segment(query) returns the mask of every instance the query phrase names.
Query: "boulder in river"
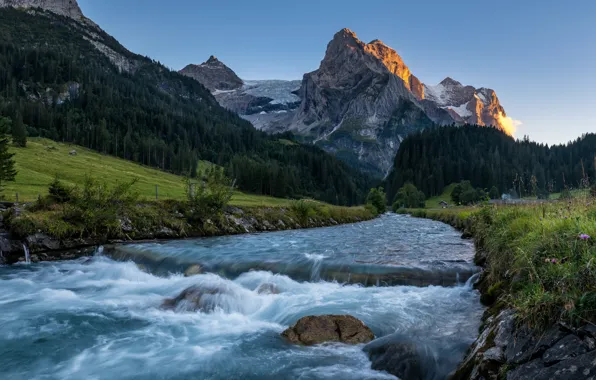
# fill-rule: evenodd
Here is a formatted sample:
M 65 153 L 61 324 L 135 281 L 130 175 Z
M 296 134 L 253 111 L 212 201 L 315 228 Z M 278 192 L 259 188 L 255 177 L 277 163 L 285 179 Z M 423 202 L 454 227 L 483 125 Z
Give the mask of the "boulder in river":
M 165 300 L 162 304 L 162 308 L 171 310 L 188 311 L 195 311 L 210 312 L 214 310 L 217 305 L 216 298 L 217 295 L 230 293 L 227 289 L 216 285 L 208 286 L 201 286 L 195 285 L 183 290 L 177 297 Z
M 270 283 L 261 283 L 255 291 L 259 294 L 279 294 L 280 292 L 279 288 L 274 284 Z
M 357 344 L 369 342 L 375 338 L 372 330 L 361 321 L 354 317 L 349 315 L 321 315 L 319 316 L 307 316 L 300 319 L 291 327 L 285 330 L 281 335 L 291 343 L 305 345 L 309 346 L 327 342 L 339 342 L 349 344 Z
M 203 271 L 201 266 L 197 264 L 196 264 L 189 266 L 184 272 L 184 276 L 186 277 L 190 277 L 196 275 L 201 274 Z
M 420 353 L 416 344 L 396 334 L 384 337 L 376 340 L 364 347 L 364 351 L 367 352 L 372 363 L 371 368 L 375 370 L 384 371 L 396 376 L 403 380 L 422 380 L 428 378 L 435 378 L 431 376 L 427 374 L 434 372 L 431 368 L 432 367 Z

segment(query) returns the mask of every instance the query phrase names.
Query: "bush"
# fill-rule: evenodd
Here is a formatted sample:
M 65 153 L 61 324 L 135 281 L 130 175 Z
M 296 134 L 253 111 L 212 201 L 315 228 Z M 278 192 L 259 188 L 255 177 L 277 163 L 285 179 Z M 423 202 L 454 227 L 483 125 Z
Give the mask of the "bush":
M 420 191 L 411 183 L 407 183 L 401 188 L 399 190 L 392 206 L 393 210 L 395 211 L 401 208 L 425 208 L 425 197 L 424 193 Z
M 49 197 L 52 202 L 60 204 L 68 202 L 71 200 L 71 194 L 72 190 L 66 186 L 61 182 L 57 176 L 50 184 L 48 189 Z
M 591 186 L 590 190 L 590 194 L 592 197 L 596 197 L 596 184 L 595 184 Z
M 378 188 L 371 189 L 367 197 L 366 205 L 370 205 L 375 208 L 369 208 L 370 212 L 376 211 L 374 215 L 377 215 L 385 212 L 387 207 L 386 195 L 382 186 Z
M 308 221 L 308 219 L 316 214 L 316 204 L 311 200 L 307 200 L 303 199 L 301 200 L 295 200 L 291 202 L 290 208 L 295 215 L 302 224 L 306 224 Z
M 191 223 L 204 222 L 210 218 L 221 216 L 232 197 L 234 189 L 234 182 L 226 176 L 222 168 L 216 166 L 212 166 L 204 171 L 198 173 L 199 183 L 193 182 L 189 179 L 186 179 L 186 191 L 189 208 L 187 216 Z
M 455 204 L 464 205 L 469 205 L 485 201 L 489 198 L 487 194 L 484 190 L 475 188 L 471 185 L 470 181 L 463 181 L 456 185 L 453 190 L 451 196 L 452 200 Z
M 500 198 L 500 195 L 499 191 L 496 186 L 492 186 L 489 192 L 490 199 L 491 199 L 495 200 Z

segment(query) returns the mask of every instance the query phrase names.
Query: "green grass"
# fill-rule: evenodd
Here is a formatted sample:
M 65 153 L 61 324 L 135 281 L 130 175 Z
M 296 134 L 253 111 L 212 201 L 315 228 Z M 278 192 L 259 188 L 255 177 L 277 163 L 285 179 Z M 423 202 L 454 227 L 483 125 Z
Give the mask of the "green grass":
M 4 197 L 10 201 L 14 201 L 18 192 L 19 201 L 34 201 L 40 196 L 46 195 L 49 184 L 57 174 L 61 181 L 68 185 L 81 184 L 86 176 L 91 176 L 99 180 L 104 181 L 111 185 L 136 178 L 137 182 L 134 188 L 140 194 L 142 199 L 155 199 L 155 188 L 158 184 L 159 199 L 169 199 L 182 200 L 186 198 L 183 177 L 144 166 L 125 160 L 105 155 L 74 145 L 59 143 L 46 139 L 30 138 L 26 148 L 10 148 L 15 153 L 16 167 L 18 172 L 15 182 L 8 183 L 4 191 Z M 232 199 L 231 204 L 236 206 L 289 207 L 291 200 L 242 193 L 237 191 Z M 69 155 L 71 150 L 76 150 L 77 154 L 73 156 Z M 207 162 L 203 162 L 199 165 L 212 165 Z
M 452 184 L 445 187 L 445 188 L 442 194 L 434 197 L 432 197 L 426 200 L 426 208 L 432 209 L 437 208 L 443 208 L 440 204 L 441 201 L 444 201 L 448 203 L 448 204 L 452 204 L 451 195 L 452 192 L 456 184 Z
M 569 200 L 539 204 L 513 205 L 492 205 L 484 207 L 436 210 L 408 210 L 413 216 L 424 217 L 442 221 L 473 233 L 479 252 L 485 261 L 486 272 L 481 286 L 487 295 L 492 290 L 497 305 L 511 307 L 517 310 L 521 320 L 537 327 L 545 327 L 559 321 L 577 325 L 596 323 L 596 199 L 587 195 Z M 588 234 L 590 238 L 580 240 L 580 234 Z

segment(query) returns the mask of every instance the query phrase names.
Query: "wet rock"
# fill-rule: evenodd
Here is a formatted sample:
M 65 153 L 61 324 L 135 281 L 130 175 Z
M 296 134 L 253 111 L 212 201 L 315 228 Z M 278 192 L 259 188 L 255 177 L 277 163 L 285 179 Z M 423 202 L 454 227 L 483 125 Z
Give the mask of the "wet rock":
M 176 232 L 169 228 L 164 226 L 155 234 L 156 237 L 162 239 L 175 238 L 179 235 L 176 234 Z
M 557 326 L 555 326 L 547 331 L 546 333 L 542 334 L 527 327 L 523 326 L 517 330 L 517 331 L 510 339 L 507 346 L 506 355 L 508 362 L 515 364 L 525 363 L 535 358 L 540 356 L 548 349 L 561 339 L 567 334 Z
M 185 270 L 184 275 L 186 277 L 190 277 L 192 276 L 201 274 L 203 271 L 201 266 L 197 264 L 195 264 L 190 266 Z
M 322 315 L 320 316 L 310 316 L 304 317 L 297 321 L 295 325 L 285 330 L 281 335 L 291 343 L 305 345 L 313 345 L 328 342 L 338 342 L 350 344 L 354 344 L 367 343 L 374 339 L 374 334 L 363 322 L 349 315 Z
M 550 365 L 555 363 L 561 361 L 575 357 L 585 353 L 587 349 L 580 338 L 575 335 L 570 334 L 558 342 L 553 346 L 544 352 L 543 360 L 546 365 Z
M 280 292 L 279 288 L 274 284 L 270 283 L 262 283 L 264 284 L 260 284 L 256 291 L 259 294 L 279 294 Z
M 517 368 L 509 372 L 507 376 L 507 380 L 540 380 L 544 379 L 571 380 L 593 380 L 596 376 L 596 351 L 591 351 L 580 356 L 562 361 L 546 368 L 540 358 Z
M 37 233 L 26 238 L 27 247 L 28 246 L 31 252 L 49 251 L 58 250 L 62 248 L 60 241 L 42 233 Z
M 372 363 L 371 368 L 375 370 L 385 371 L 403 380 L 422 380 L 428 378 L 427 373 L 430 369 L 425 360 L 421 356 L 415 343 L 409 342 L 403 339 L 399 336 L 392 335 L 378 339 L 367 345 L 363 350 L 367 352 Z
M 192 286 L 182 291 L 177 297 L 165 300 L 162 304 L 162 309 L 181 311 L 193 311 L 212 312 L 217 306 L 217 295 L 230 293 L 228 289 L 216 285 L 196 286 Z

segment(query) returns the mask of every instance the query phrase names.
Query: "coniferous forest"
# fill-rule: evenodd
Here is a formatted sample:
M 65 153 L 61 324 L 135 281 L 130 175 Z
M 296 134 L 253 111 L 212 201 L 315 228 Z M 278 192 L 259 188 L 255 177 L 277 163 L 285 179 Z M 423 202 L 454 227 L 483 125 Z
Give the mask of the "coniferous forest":
M 48 13 L 34 16 L 20 10 L 2 9 L 0 13 L 0 115 L 23 120 L 29 136 L 40 136 L 81 145 L 108 154 L 179 174 L 195 174 L 198 160 L 210 161 L 225 168 L 229 176 L 236 179 L 240 190 L 280 197 L 311 197 L 332 203 L 348 205 L 362 203 L 372 183 L 371 179 L 317 148 L 296 143 L 291 136 L 267 136 L 236 115 L 219 106 L 209 91 L 196 81 L 181 75 L 148 58 L 131 53 L 103 31 L 92 27 L 86 28 L 69 19 Z M 98 36 L 104 45 L 103 49 L 120 61 L 120 69 L 93 45 Z
M 392 201 L 400 187 L 407 183 L 412 183 L 427 196 L 439 195 L 447 185 L 465 180 L 471 181 L 472 186 L 488 190 L 494 186 L 502 193 L 514 190 L 521 196 L 538 195 L 543 192 L 550 193 L 587 186 L 596 178 L 595 160 L 596 150 L 596 134 L 587 134 L 565 145 L 550 146 L 530 141 L 527 137 L 518 141 L 494 128 L 479 126 L 465 126 L 461 127 L 446 127 L 425 130 L 411 135 L 403 141 L 395 159 L 395 167 L 386 180 L 388 199 Z

